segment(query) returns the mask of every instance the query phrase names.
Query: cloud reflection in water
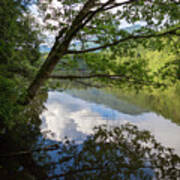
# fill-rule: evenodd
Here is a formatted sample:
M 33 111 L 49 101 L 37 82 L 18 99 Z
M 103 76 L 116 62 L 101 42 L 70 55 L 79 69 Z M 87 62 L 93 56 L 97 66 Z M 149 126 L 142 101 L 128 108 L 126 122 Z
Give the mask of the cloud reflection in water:
M 47 110 L 44 111 L 41 116 L 43 122 L 41 127 L 41 131 L 44 132 L 50 130 L 52 133 L 47 134 L 47 138 L 58 141 L 62 140 L 66 136 L 71 139 L 78 141 L 82 141 L 87 135 L 91 133 L 94 126 L 105 124 L 110 125 L 117 126 L 123 123 L 127 123 L 128 122 L 136 124 L 140 129 L 145 129 L 151 131 L 158 141 L 160 141 L 163 145 L 175 148 L 176 152 L 180 155 L 180 143 L 179 139 L 180 131 L 180 127 L 168 120 L 152 112 L 150 113 L 145 113 L 138 115 L 130 115 L 122 113 L 107 107 L 106 106 L 88 102 L 72 96 L 66 93 L 62 92 L 49 92 L 48 99 L 46 103 Z

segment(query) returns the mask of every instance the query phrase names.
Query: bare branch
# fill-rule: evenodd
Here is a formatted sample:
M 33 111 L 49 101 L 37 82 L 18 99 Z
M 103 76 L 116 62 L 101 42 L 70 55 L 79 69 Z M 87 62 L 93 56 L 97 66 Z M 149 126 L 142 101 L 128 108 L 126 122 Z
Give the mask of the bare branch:
M 180 27 L 177 28 L 172 30 L 169 30 L 169 31 L 162 33 L 156 34 L 144 35 L 140 35 L 136 36 L 132 35 L 128 37 L 112 42 L 114 43 L 109 43 L 98 47 L 92 48 L 87 49 L 78 51 L 79 50 L 69 50 L 65 53 L 68 54 L 79 54 L 84 53 L 91 52 L 103 49 L 117 45 L 120 43 L 130 40 L 140 39 L 144 39 L 156 37 L 162 37 L 168 35 L 175 35 L 180 36 L 180 34 L 176 33 L 176 31 L 180 29 Z
M 165 84 L 151 81 L 145 81 L 133 78 L 134 77 L 129 77 L 125 75 L 117 75 L 101 74 L 91 74 L 89 75 L 53 75 L 49 76 L 49 78 L 56 79 L 73 80 L 80 79 L 84 79 L 101 78 L 105 78 L 113 80 L 122 81 L 124 82 L 125 81 L 130 84 L 136 84 L 147 85 L 158 86 L 162 86 Z
M 48 78 L 57 79 L 71 79 L 69 80 L 78 79 L 84 79 L 99 78 L 106 78 L 115 79 L 119 79 L 121 78 L 122 80 L 122 75 L 117 75 L 101 74 L 91 74 L 89 75 L 52 75 Z

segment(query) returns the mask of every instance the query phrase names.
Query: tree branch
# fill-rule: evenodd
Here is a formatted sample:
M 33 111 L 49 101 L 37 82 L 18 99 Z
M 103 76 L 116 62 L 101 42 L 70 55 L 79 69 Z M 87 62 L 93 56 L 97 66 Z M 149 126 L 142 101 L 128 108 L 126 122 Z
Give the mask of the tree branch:
M 135 84 L 149 85 L 156 86 L 162 86 L 165 84 L 151 81 L 146 81 L 135 79 L 134 78 L 123 75 L 117 75 L 101 74 L 91 74 L 89 75 L 53 75 L 49 76 L 49 78 L 56 79 L 74 80 L 79 79 L 83 79 L 100 78 L 107 78 L 113 80 L 119 80 L 124 81 L 125 79 L 128 83 Z
M 70 80 L 77 79 L 83 79 L 98 78 L 106 78 L 115 79 L 119 79 L 121 78 L 122 80 L 122 75 L 117 75 L 101 74 L 91 74 L 89 75 L 52 75 L 48 78 L 57 79 L 72 79 Z
M 120 3 L 116 3 L 111 6 L 108 7 L 103 9 L 103 11 L 111 10 L 111 9 L 124 5 L 130 4 L 137 1 L 138 0 L 132 0 L 128 1 Z
M 97 13 L 101 11 L 107 6 L 113 2 L 115 0 L 110 0 L 108 1 L 99 8 L 94 11 L 89 11 L 87 15 L 86 14 L 87 18 L 81 25 L 80 23 L 80 26 L 78 28 L 78 30 L 83 28 Z
M 42 86 L 54 69 L 57 64 L 60 60 L 66 53 L 70 44 L 70 43 L 75 35 L 78 33 L 79 29 L 84 21 L 85 21 L 87 17 L 86 17 L 94 6 L 96 0 L 88 0 L 75 18 L 72 23 L 68 28 L 69 29 L 65 29 L 65 33 L 62 29 L 62 37 L 57 37 L 56 42 L 48 55 L 48 56 L 38 72 L 35 78 L 29 86 L 27 90 L 26 96 L 22 98 L 21 96 L 18 100 L 18 103 L 22 105 L 28 105 L 36 95 L 41 86 Z
M 130 0 L 130 1 L 122 2 L 122 3 L 115 3 L 115 4 L 109 7 L 105 8 L 104 11 L 110 10 L 114 8 L 118 7 L 123 5 L 130 4 L 137 1 L 138 2 L 137 0 Z M 180 4 L 180 2 L 176 2 L 176 1 L 172 0 L 172 3 L 174 3 L 174 4 L 179 5 Z M 165 3 L 160 3 L 158 2 L 158 4 L 160 4 L 160 5 L 166 5 Z M 146 0 L 150 2 L 153 2 L 151 0 Z M 168 5 L 168 4 L 167 5 Z
M 69 50 L 65 53 L 68 54 L 79 54 L 84 53 L 91 52 L 103 49 L 117 45 L 120 43 L 125 42 L 129 40 L 144 39 L 156 37 L 162 37 L 168 35 L 175 35 L 180 36 L 180 34 L 176 33 L 176 31 L 180 29 L 180 27 L 177 28 L 172 30 L 170 30 L 166 32 L 157 34 L 143 35 L 138 35 L 136 36 L 132 35 L 128 37 L 112 42 L 114 43 L 109 43 L 98 47 L 86 49 L 84 50 Z

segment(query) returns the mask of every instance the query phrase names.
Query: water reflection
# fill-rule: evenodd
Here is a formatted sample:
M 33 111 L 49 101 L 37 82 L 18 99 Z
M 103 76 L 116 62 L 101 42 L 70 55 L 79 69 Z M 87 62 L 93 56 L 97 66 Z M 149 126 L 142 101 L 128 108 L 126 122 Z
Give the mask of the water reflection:
M 141 129 L 145 129 L 150 130 L 155 137 L 159 141 L 164 145 L 174 148 L 179 155 L 180 153 L 180 140 L 179 142 L 180 127 L 168 120 L 152 112 L 145 113 L 137 115 L 131 115 L 125 114 L 113 109 L 109 108 L 104 105 L 100 105 L 95 103 L 91 103 L 70 95 L 66 93 L 62 92 L 49 92 L 49 96 L 46 104 L 47 110 L 42 113 L 41 117 L 43 121 L 41 128 L 41 133 L 49 131 L 52 132 L 47 134 L 47 138 L 53 140 L 60 141 L 66 136 L 77 141 L 82 141 L 86 136 L 92 132 L 93 127 L 103 124 L 114 125 L 118 126 L 119 124 L 130 122 L 135 124 Z

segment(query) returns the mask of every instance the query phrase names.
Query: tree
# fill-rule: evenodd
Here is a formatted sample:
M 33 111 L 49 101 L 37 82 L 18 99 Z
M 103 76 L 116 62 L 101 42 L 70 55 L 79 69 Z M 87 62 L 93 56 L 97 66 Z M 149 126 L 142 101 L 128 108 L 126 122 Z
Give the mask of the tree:
M 27 5 L 24 0 L 18 1 L 2 0 L 0 5 L 1 5 L 0 12 L 1 16 L 0 19 L 1 24 L 0 27 L 0 35 L 1 33 L 0 40 L 1 45 L 0 52 L 1 56 L 0 57 L 0 67 L 1 75 L 8 77 L 14 77 L 18 75 L 28 79 L 32 78 L 32 75 L 35 70 L 33 66 L 39 59 L 40 55 L 39 50 L 40 39 L 36 36 L 41 34 L 36 29 L 32 30 L 32 24 L 34 24 L 33 18 L 29 16 L 27 9 Z
M 41 123 L 39 116 L 42 110 L 42 104 L 47 97 L 45 93 L 41 93 L 41 98 L 38 99 L 33 106 L 26 107 L 26 112 L 23 107 L 17 103 L 18 97 L 23 94 L 36 71 L 38 62 L 40 57 L 39 46 L 40 42 L 40 33 L 34 25 L 34 22 L 28 12 L 28 7 L 32 1 L 26 0 L 1 0 L 0 3 L 0 70 L 0 148 L 0 152 L 1 154 L 14 151 L 18 151 L 24 149 L 31 149 L 37 142 L 40 135 L 40 131 L 39 127 Z M 40 171 L 38 164 L 34 161 L 32 156 L 25 156 L 20 158 L 12 158 L 7 162 L 7 158 L 0 158 L 0 173 L 2 179 L 14 179 L 19 170 L 18 169 L 23 166 L 26 171 L 33 172 L 32 165 L 37 167 Z
M 36 71 L 36 67 L 39 59 L 40 58 L 39 45 L 41 42 L 40 38 L 37 37 L 41 35 L 40 34 L 36 27 L 35 29 L 33 18 L 29 15 L 27 7 L 33 1 L 20 0 L 16 1 L 6 0 L 2 0 L 0 3 L 0 45 L 1 43 L 0 52 L 0 91 L 1 95 L 0 100 L 1 107 L 0 108 L 0 114 L 1 124 L 6 124 L 6 127 L 9 127 L 16 123 L 16 118 L 15 114 L 22 113 L 22 107 L 18 106 L 17 102 L 19 95 L 23 94 L 29 83 L 32 79 L 33 75 Z M 23 117 L 19 117 L 21 122 Z M 32 30 L 32 23 L 34 27 Z
M 169 0 L 165 1 L 157 0 L 150 1 L 136 0 L 132 0 L 120 2 L 115 0 L 109 0 L 105 1 L 95 0 L 80 1 L 76 0 L 72 1 L 67 0 L 63 0 L 59 3 L 59 7 L 53 7 L 53 1 L 40 1 L 39 5 L 45 16 L 46 25 L 48 29 L 53 31 L 57 30 L 58 34 L 51 50 L 47 58 L 37 74 L 34 80 L 30 85 L 25 100 L 25 104 L 31 101 L 37 93 L 39 89 L 50 76 L 57 64 L 62 61 L 65 55 L 74 54 L 82 54 L 104 49 L 109 47 L 114 53 L 118 51 L 120 55 L 123 53 L 131 55 L 133 53 L 132 49 L 136 47 L 139 42 L 145 46 L 149 46 L 153 44 L 153 47 L 162 46 L 164 41 L 161 37 L 169 37 L 168 42 L 173 42 L 174 36 L 179 36 L 179 13 L 180 15 L 179 1 L 175 1 Z M 134 24 L 138 22 L 142 22 L 146 25 L 132 31 L 126 31 L 120 28 L 121 26 L 123 19 L 130 24 Z M 77 41 L 79 41 L 81 45 L 80 49 L 72 48 Z M 88 43 L 93 43 L 97 46 L 89 49 Z M 125 75 L 120 73 L 115 75 L 120 78 Z M 56 22 L 57 25 L 51 24 L 52 20 Z M 129 77 L 124 76 L 127 80 Z M 152 42 L 147 41 L 148 38 Z M 79 78 L 78 76 L 73 78 Z

